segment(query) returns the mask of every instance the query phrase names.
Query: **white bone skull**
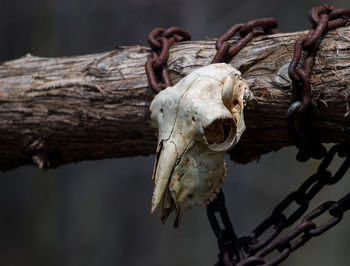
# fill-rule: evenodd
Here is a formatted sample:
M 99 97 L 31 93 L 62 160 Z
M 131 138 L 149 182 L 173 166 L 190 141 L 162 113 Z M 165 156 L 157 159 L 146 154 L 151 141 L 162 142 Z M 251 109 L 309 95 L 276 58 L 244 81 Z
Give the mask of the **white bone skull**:
M 224 181 L 226 169 L 224 157 L 226 151 L 238 142 L 245 128 L 243 113 L 243 99 L 245 92 L 249 91 L 249 84 L 240 76 L 240 72 L 230 65 L 223 63 L 210 65 L 197 69 L 178 82 L 175 86 L 167 88 L 156 95 L 150 106 L 152 126 L 158 130 L 158 140 L 157 155 L 154 168 L 153 177 L 154 189 L 152 201 L 152 213 L 160 204 L 161 210 L 161 218 L 163 223 L 171 212 L 176 208 L 176 218 L 173 226 L 177 227 L 185 210 L 197 206 L 205 206 L 214 199 Z

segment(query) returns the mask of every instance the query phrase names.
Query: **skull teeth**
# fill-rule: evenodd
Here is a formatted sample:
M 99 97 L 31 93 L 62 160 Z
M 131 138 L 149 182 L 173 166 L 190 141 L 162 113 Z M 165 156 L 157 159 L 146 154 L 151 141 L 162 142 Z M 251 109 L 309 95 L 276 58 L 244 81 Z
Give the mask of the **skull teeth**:
M 209 198 L 209 200 L 204 203 L 203 206 L 204 207 L 205 207 L 209 204 L 215 199 L 216 199 L 217 195 L 220 191 L 221 187 L 221 184 L 213 193 Z

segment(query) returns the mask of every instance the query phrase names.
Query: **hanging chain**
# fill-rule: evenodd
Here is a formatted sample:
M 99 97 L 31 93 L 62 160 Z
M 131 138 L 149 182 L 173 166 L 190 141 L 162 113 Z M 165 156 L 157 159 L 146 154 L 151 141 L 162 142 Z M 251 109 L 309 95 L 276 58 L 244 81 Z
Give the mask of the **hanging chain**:
M 289 67 L 289 74 L 292 81 L 292 103 L 287 112 L 288 133 L 299 150 L 297 159 L 304 162 L 311 158 L 321 159 L 325 157 L 319 167 L 317 173 L 308 178 L 298 189 L 287 196 L 281 203 L 276 206 L 271 215 L 252 231 L 251 235 L 238 239 L 235 234 L 225 206 L 224 192 L 219 193 L 217 198 L 208 206 L 207 213 L 211 226 L 218 240 L 219 252 L 217 266 L 270 265 L 277 265 L 289 256 L 289 254 L 303 245 L 313 237 L 317 236 L 327 231 L 338 223 L 342 218 L 344 212 L 350 209 L 350 193 L 336 202 L 330 201 L 326 202 L 305 216 L 297 227 L 279 240 L 274 240 L 282 231 L 295 223 L 307 211 L 310 202 L 324 186 L 334 184 L 342 178 L 350 166 L 350 145 L 342 144 L 336 145 L 326 152 L 315 131 L 311 126 L 311 87 L 310 76 L 316 53 L 318 47 L 317 42 L 326 31 L 349 24 L 350 9 L 338 9 L 328 4 L 311 10 L 309 14 L 310 20 L 314 27 L 306 36 L 302 36 L 296 41 L 293 58 Z M 245 46 L 253 37 L 261 34 L 278 33 L 277 22 L 270 18 L 250 21 L 246 24 L 237 24 L 232 27 L 223 35 L 219 38 L 216 44 L 217 52 L 212 62 L 213 63 L 229 60 Z M 336 153 L 341 157 L 347 157 L 334 176 L 327 170 Z M 313 220 L 327 212 L 332 216 L 329 220 L 318 227 Z M 231 38 L 240 30 L 242 39 L 231 47 L 227 40 Z M 294 202 L 299 206 L 288 218 L 282 213 Z M 276 250 L 280 253 L 266 263 L 264 257 Z M 215 213 L 219 213 L 225 229 L 221 229 Z M 301 60 L 303 51 L 307 52 L 302 67 L 298 67 Z M 263 26 L 263 31 L 252 30 L 253 26 Z M 295 126 L 297 115 L 299 119 L 299 127 Z M 258 239 L 265 232 L 265 239 Z M 244 259 L 243 249 L 248 256 Z
M 221 265 L 228 266 L 263 265 L 268 266 L 277 265 L 288 257 L 290 253 L 298 249 L 311 239 L 322 234 L 340 222 L 344 213 L 350 209 L 350 192 L 344 197 L 337 201 L 327 201 L 303 217 L 300 224 L 280 239 L 275 240 L 280 233 L 285 229 L 289 227 L 304 215 L 309 206 L 310 201 L 327 185 L 332 185 L 338 182 L 344 175 L 350 167 L 350 145 L 346 144 L 337 144 L 330 149 L 321 163 L 318 168 L 317 173 L 311 176 L 295 191 L 291 193 L 275 207 L 270 216 L 255 228 L 250 235 L 238 239 L 235 235 L 224 240 L 231 241 L 226 243 L 218 238 L 220 252 L 217 266 Z M 223 222 L 226 227 L 225 229 L 220 229 L 214 213 L 210 208 L 215 208 L 212 206 L 221 206 L 214 210 L 226 214 L 227 212 L 222 192 L 221 195 L 219 194 L 215 203 L 208 208 L 208 215 L 211 225 L 215 225 L 215 234 L 219 236 L 233 229 L 229 218 L 221 215 Z M 333 176 L 327 169 L 337 153 L 340 158 L 345 158 L 341 166 Z M 322 215 L 325 216 L 328 210 L 330 217 L 327 221 L 317 227 L 315 220 Z M 298 206 L 288 218 L 283 212 L 294 204 L 295 202 Z M 278 251 L 278 254 L 267 262 L 263 258 L 274 251 Z M 228 243 L 233 243 L 234 249 L 227 249 Z M 248 256 L 243 258 L 241 247 Z M 263 239 L 258 238 L 265 234 Z M 227 230 L 227 225 L 230 225 L 229 230 Z
M 285 259 L 291 252 L 300 247 L 313 237 L 321 234 L 329 229 L 339 222 L 343 213 L 350 208 L 350 198 L 349 194 L 341 200 L 337 202 L 337 205 L 332 205 L 336 202 L 326 202 L 313 211 L 306 215 L 302 220 L 301 224 L 296 227 L 284 237 L 277 241 L 272 242 L 281 232 L 285 228 L 289 227 L 297 221 L 307 211 L 310 201 L 327 185 L 332 185 L 338 182 L 344 175 L 350 166 L 350 146 L 346 144 L 337 144 L 330 149 L 321 163 L 318 168 L 317 173 L 308 178 L 297 190 L 291 193 L 274 208 L 271 215 L 258 226 L 252 232 L 249 236 L 241 239 L 242 243 L 246 252 L 251 255 L 259 257 L 263 257 L 277 249 L 281 253 L 265 265 L 275 265 Z M 333 176 L 327 169 L 333 160 L 336 154 L 345 159 L 341 166 Z M 327 211 L 330 210 L 331 219 L 322 225 L 317 227 L 313 220 Z M 282 213 L 295 202 L 298 206 L 290 216 L 287 217 Z M 262 241 L 258 239 L 262 234 L 268 232 Z M 297 241 L 293 243 L 290 241 L 297 238 Z M 301 233 L 305 233 L 302 237 L 298 238 Z M 340 203 L 341 207 L 337 207 Z M 272 226 L 272 230 L 268 231 Z
M 247 45 L 254 37 L 265 34 L 272 34 L 279 33 L 277 21 L 273 18 L 261 18 L 252 20 L 246 23 L 235 24 L 216 41 L 216 48 L 217 52 L 214 57 L 211 63 L 218 63 L 231 61 L 233 57 Z M 219 260 L 216 266 L 227 265 L 234 265 L 233 262 L 238 262 L 243 259 L 243 255 L 238 238 L 234 232 L 233 227 L 225 206 L 225 200 L 223 192 L 221 191 L 217 194 L 217 198 L 208 205 L 207 210 L 207 215 L 213 230 L 217 238 L 220 252 L 218 256 Z M 241 39 L 231 45 L 231 44 L 228 40 L 232 38 L 238 32 L 240 33 Z M 225 228 L 220 230 L 220 226 L 215 214 L 217 212 L 218 212 Z M 261 26 L 262 30 L 254 29 Z
M 191 36 L 187 31 L 178 27 L 171 27 L 167 29 L 159 28 L 154 29 L 148 34 L 147 40 L 150 45 L 152 49 L 152 58 L 147 61 L 145 67 L 148 80 L 151 88 L 156 94 L 167 87 L 172 86 L 169 75 L 168 68 L 167 69 L 166 64 L 169 54 L 169 50 L 171 46 L 174 42 L 179 42 L 183 41 L 190 40 Z M 157 80 L 157 76 L 161 78 L 162 83 L 158 84 Z
M 289 67 L 289 75 L 292 81 L 292 103 L 287 112 L 287 117 L 288 133 L 290 137 L 294 142 L 299 151 L 297 155 L 297 160 L 303 162 L 311 158 L 320 159 L 325 155 L 326 150 L 321 143 L 317 133 L 312 127 L 311 119 L 312 111 L 311 95 L 312 95 L 310 76 L 318 46 L 318 42 L 322 35 L 328 31 L 345 25 L 350 22 L 350 9 L 338 9 L 330 5 L 325 5 L 311 9 L 309 13 L 309 18 L 314 28 L 307 35 L 299 37 L 295 44 L 293 57 Z M 300 126 L 296 128 L 295 124 L 297 115 L 299 118 Z M 305 52 L 305 58 L 301 64 L 302 53 Z
M 231 263 L 232 259 L 237 262 L 243 259 L 243 255 L 237 235 L 235 233 L 227 211 L 225 204 L 225 197 L 221 189 L 217 195 L 216 200 L 212 201 L 207 207 L 207 215 L 211 226 L 217 238 L 219 250 L 220 250 L 219 259 L 218 265 L 234 265 Z M 225 229 L 221 229 L 218 221 L 215 215 L 216 212 L 218 212 L 223 223 Z

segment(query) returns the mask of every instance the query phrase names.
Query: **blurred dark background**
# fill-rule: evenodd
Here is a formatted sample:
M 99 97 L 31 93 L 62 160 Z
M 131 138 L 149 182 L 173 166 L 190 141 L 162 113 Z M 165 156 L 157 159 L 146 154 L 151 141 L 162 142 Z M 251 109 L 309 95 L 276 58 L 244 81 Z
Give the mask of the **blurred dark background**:
M 57 169 L 44 171 L 28 166 L 0 174 L 0 266 L 51 265 L 79 266 L 116 265 L 213 265 L 216 259 L 217 250 L 216 241 L 207 221 L 205 209 L 199 208 L 187 211 L 179 229 L 172 229 L 172 218 L 163 227 L 158 216 L 149 214 L 152 189 L 151 178 L 154 156 L 85 162 L 63 166 Z M 45 57 L 67 56 L 106 51 L 117 45 L 144 45 L 147 33 L 155 27 L 180 26 L 190 31 L 193 39 L 216 38 L 233 24 L 268 15 L 278 19 L 281 31 L 296 31 L 310 28 L 307 13 L 311 7 L 321 5 L 321 1 L 252 0 L 238 1 L 151 0 L 147 1 L 137 0 L 122 1 L 102 0 L 0 0 L 0 61 L 14 59 L 29 53 Z M 316 170 L 318 162 L 312 161 L 306 164 L 297 163 L 295 159 L 296 149 L 286 148 L 276 153 L 263 156 L 258 163 L 238 165 L 228 160 L 228 176 L 224 186 L 229 211 L 239 235 L 248 234 L 253 227 L 270 213 L 273 207 L 288 193 L 296 189 L 301 182 Z M 350 217 L 348 213 L 340 225 L 308 244 L 301 250 L 291 256 L 283 265 L 349 266 Z M 333 187 L 326 187 L 311 207 L 315 206 L 328 199 L 337 199 L 347 193 L 350 187 L 349 173 L 340 183 Z M 337 7 L 350 7 L 348 0 L 330 1 Z

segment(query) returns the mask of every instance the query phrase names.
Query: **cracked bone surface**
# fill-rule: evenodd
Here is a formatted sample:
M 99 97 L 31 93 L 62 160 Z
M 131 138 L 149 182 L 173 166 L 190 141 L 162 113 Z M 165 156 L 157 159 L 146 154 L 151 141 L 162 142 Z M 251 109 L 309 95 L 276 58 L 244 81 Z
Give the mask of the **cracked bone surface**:
M 174 226 L 177 227 L 185 210 L 197 206 L 205 206 L 214 199 L 225 179 L 226 171 L 224 156 L 227 150 L 237 143 L 245 128 L 243 113 L 244 94 L 249 92 L 249 84 L 240 76 L 240 72 L 228 64 L 218 63 L 199 68 L 180 80 L 175 86 L 167 88 L 156 95 L 150 106 L 152 126 L 158 130 L 158 143 L 157 152 L 153 175 L 154 190 L 152 200 L 152 213 L 159 206 L 161 210 L 161 220 L 164 222 L 172 211 L 176 209 L 176 216 Z

